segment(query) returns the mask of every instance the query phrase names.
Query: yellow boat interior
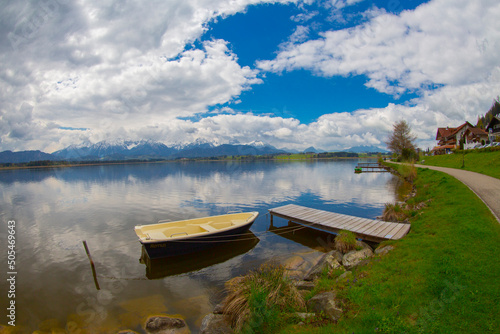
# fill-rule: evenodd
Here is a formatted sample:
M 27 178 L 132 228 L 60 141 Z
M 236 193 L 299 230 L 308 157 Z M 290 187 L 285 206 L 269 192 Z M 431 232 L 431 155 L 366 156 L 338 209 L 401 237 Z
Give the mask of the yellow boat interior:
M 243 225 L 253 222 L 258 215 L 258 212 L 248 212 L 244 213 L 239 213 L 208 217 L 172 222 L 161 221 L 156 224 L 146 225 L 140 225 L 135 227 L 135 232 L 142 242 L 154 242 L 160 240 L 167 240 L 184 239 L 199 235 L 208 235 L 222 232 L 223 231 L 237 228 Z

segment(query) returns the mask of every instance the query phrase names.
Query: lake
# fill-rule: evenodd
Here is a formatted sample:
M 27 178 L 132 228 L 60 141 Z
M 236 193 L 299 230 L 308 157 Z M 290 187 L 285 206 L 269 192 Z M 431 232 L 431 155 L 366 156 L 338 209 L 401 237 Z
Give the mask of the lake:
M 396 201 L 399 185 L 398 178 L 388 173 L 372 173 L 354 174 L 355 160 L 325 160 L 285 162 L 269 161 L 247 162 L 177 162 L 0 171 L 0 210 L 1 214 L 0 241 L 2 254 L 1 283 L 1 315 L 8 308 L 7 254 L 8 221 L 15 221 L 16 253 L 15 306 L 16 328 L 24 332 L 62 328 L 75 333 L 108 333 L 127 328 L 139 330 L 148 315 L 162 313 L 183 315 L 194 333 L 203 319 L 221 299 L 225 281 L 259 267 L 262 263 L 272 259 L 280 261 L 295 254 L 310 254 L 322 250 L 328 235 L 302 228 L 294 233 L 282 233 L 279 227 L 287 227 L 287 221 L 274 218 L 275 230 L 269 232 L 270 222 L 267 209 L 290 203 L 373 219 L 383 212 L 384 203 Z M 150 262 L 141 260 L 141 246 L 134 232 L 134 225 L 150 224 L 164 219 L 179 220 L 227 213 L 231 211 L 256 211 L 260 214 L 251 229 L 251 237 L 184 258 Z M 94 279 L 89 260 L 82 243 L 83 239 L 87 242 L 95 267 L 97 283 Z M 6 325 L 8 320 L 3 314 L 0 323 Z

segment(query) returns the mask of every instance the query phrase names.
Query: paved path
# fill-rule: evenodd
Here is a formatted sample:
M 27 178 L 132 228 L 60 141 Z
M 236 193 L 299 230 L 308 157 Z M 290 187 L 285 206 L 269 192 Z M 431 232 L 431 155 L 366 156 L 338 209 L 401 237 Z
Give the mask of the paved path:
M 500 179 L 494 178 L 483 174 L 459 169 L 414 164 L 416 167 L 423 168 L 427 168 L 439 171 L 444 172 L 454 177 L 469 187 L 490 209 L 500 224 Z

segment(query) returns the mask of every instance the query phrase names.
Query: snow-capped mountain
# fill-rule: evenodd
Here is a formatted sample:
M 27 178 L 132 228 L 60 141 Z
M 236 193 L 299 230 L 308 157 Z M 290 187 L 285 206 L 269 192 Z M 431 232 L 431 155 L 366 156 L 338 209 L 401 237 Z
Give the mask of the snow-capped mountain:
M 254 141 L 250 142 L 242 145 L 245 145 L 257 147 L 268 147 L 272 146 L 261 141 Z
M 186 142 L 176 143 L 171 146 L 172 147 L 180 150 L 191 147 L 202 146 L 208 147 L 208 146 L 212 147 L 216 147 L 222 145 L 223 143 L 216 139 L 210 141 L 205 139 L 199 138 L 198 138 L 193 142 Z
M 162 143 L 150 141 L 116 141 L 112 142 L 102 141 L 88 146 L 72 145 L 64 149 L 54 152 L 53 155 L 62 160 L 80 160 L 103 159 L 113 160 L 139 157 L 143 156 L 158 157 L 166 157 L 178 151 L 176 149 L 168 147 Z
M 160 158 L 164 159 L 187 158 L 214 157 L 228 155 L 258 155 L 284 153 L 284 151 L 262 142 L 254 142 L 247 144 L 221 144 L 216 141 L 211 142 L 204 140 L 198 139 L 194 142 L 185 144 L 176 144 L 170 147 L 160 142 L 148 141 L 117 141 L 111 142 L 103 141 L 85 146 L 79 145 L 73 145 L 61 150 L 55 152 L 51 155 L 60 160 L 115 160 Z

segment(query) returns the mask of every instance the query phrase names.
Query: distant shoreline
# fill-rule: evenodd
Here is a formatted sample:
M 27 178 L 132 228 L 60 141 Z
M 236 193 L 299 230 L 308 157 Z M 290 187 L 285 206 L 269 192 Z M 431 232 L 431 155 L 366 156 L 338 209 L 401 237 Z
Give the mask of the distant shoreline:
M 172 160 L 165 159 L 151 160 L 128 160 L 106 161 L 37 161 L 22 163 L 4 163 L 0 164 L 0 171 L 24 169 L 55 168 L 94 166 L 119 165 L 136 164 L 169 163 L 174 162 L 214 162 L 237 161 L 243 162 L 258 161 L 280 161 L 284 162 L 289 161 L 326 160 L 374 159 L 377 155 L 350 153 L 357 156 L 343 156 L 339 155 L 325 156 L 321 154 L 301 154 L 282 155 L 272 156 L 242 156 L 199 158 L 180 158 Z

